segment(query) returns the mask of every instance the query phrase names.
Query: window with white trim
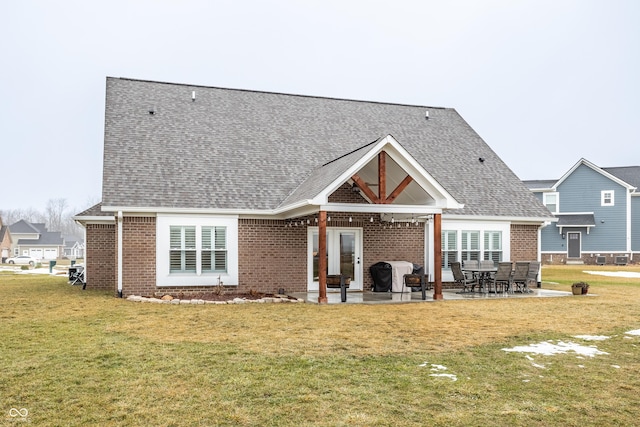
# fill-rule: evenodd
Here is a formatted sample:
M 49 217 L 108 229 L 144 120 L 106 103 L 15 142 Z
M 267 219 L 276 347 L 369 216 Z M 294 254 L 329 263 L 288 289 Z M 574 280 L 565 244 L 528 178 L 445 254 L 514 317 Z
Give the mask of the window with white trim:
M 169 260 L 170 266 L 169 273 L 197 273 L 198 269 L 203 273 L 222 273 L 227 272 L 227 239 L 226 226 L 170 226 L 170 255 Z M 200 238 L 197 238 L 197 230 L 200 234 Z
M 226 227 L 216 226 L 207 227 L 203 226 L 202 229 L 202 249 L 201 253 L 202 271 L 205 272 L 227 272 L 227 258 Z
M 502 243 L 502 231 L 484 231 L 484 260 L 491 260 L 495 263 L 501 262 L 503 258 Z
M 196 246 L 196 226 L 170 226 L 170 273 L 196 273 L 196 268 L 197 251 Z
M 238 276 L 239 259 L 238 252 L 238 216 L 226 215 L 206 215 L 158 214 L 156 222 L 156 286 L 215 286 L 222 283 L 226 286 L 235 286 L 239 285 Z
M 447 230 L 441 232 L 442 238 L 441 237 L 442 257 L 442 263 L 441 267 L 444 269 L 450 269 L 450 263 L 457 261 L 457 231 L 453 230 Z
M 555 213 L 559 212 L 559 193 L 555 192 L 551 192 L 553 193 L 543 193 L 543 203 L 548 209 L 551 213 Z
M 480 246 L 479 242 L 480 238 L 480 231 L 461 231 L 461 257 L 462 261 L 473 260 L 480 260 Z
M 614 191 L 612 190 L 605 190 L 601 191 L 601 206 L 614 206 Z

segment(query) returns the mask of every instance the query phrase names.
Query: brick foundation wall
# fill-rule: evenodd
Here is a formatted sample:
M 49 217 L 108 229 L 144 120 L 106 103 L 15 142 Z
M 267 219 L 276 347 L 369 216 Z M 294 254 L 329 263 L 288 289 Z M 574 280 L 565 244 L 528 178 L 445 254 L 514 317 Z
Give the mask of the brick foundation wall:
M 116 266 L 116 233 L 115 224 L 86 224 L 86 251 L 87 289 L 110 290 L 114 291 L 117 287 Z
M 155 254 L 156 250 L 155 246 L 156 238 L 156 221 L 155 217 L 123 217 L 123 297 L 131 295 L 153 296 L 156 290 L 156 258 Z
M 512 224 L 510 229 L 511 261 L 537 261 L 538 234 L 538 226 L 534 225 L 528 225 Z

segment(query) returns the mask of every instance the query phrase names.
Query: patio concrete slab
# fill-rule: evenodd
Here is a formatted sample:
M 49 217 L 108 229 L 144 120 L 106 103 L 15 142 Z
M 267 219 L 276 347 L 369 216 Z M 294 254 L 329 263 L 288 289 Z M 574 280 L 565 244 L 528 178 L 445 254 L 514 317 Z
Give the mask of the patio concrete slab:
M 345 304 L 385 304 L 418 303 L 434 302 L 433 295 L 433 290 L 427 291 L 426 300 L 422 300 L 421 292 L 403 293 L 380 292 L 364 291 L 354 291 L 348 292 Z M 469 292 L 464 293 L 459 290 L 443 290 L 443 300 L 470 300 L 493 299 L 534 298 L 562 297 L 573 296 L 572 292 L 557 291 L 538 288 L 533 288 L 531 293 L 512 293 L 514 294 Z M 289 296 L 302 299 L 307 303 L 318 303 L 318 292 L 300 292 L 298 293 L 288 293 Z M 340 294 L 341 292 L 327 291 L 328 304 L 342 304 Z M 591 293 L 586 296 L 593 296 Z

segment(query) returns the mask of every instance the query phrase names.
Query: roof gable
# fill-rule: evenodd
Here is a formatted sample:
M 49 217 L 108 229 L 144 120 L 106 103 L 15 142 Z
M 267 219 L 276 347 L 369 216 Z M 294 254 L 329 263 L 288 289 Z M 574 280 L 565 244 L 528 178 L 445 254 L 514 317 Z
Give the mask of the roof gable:
M 635 189 L 634 187 L 628 183 L 615 176 L 591 162 L 583 158 L 582 158 L 571 168 L 556 182 L 552 188 L 555 190 L 581 166 L 585 166 L 589 168 L 595 172 L 609 179 L 619 185 L 629 190 Z

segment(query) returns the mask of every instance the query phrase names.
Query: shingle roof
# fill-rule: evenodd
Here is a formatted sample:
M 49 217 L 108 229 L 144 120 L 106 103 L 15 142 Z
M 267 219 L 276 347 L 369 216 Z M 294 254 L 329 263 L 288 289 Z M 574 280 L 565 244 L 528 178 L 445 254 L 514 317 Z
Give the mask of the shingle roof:
M 576 227 L 581 226 L 595 226 L 595 219 L 594 214 L 562 214 L 557 216 L 558 220 L 556 225 L 559 227 L 563 227 L 572 226 Z
M 18 242 L 19 245 L 64 245 L 64 240 L 59 232 L 44 232 L 40 234 L 38 239 L 19 239 Z
M 549 189 L 550 188 L 559 180 L 555 179 L 557 180 L 527 180 L 523 181 L 524 185 L 531 190 Z
M 13 234 L 29 234 L 33 233 L 34 234 L 41 233 L 42 231 L 38 226 L 45 224 L 36 224 L 30 223 L 24 220 L 20 220 L 15 223 L 9 226 L 10 230 Z
M 97 203 L 97 204 L 76 215 L 78 217 L 89 217 L 102 216 L 107 217 L 114 216 L 114 212 L 108 212 L 102 211 L 102 203 Z
M 613 167 L 601 168 L 612 175 L 633 186 L 640 189 L 640 166 L 630 166 L 626 167 Z
M 550 217 L 548 211 L 454 109 L 358 101 L 112 78 L 107 78 L 103 189 L 103 206 L 110 207 L 223 209 L 240 210 L 269 210 L 315 191 L 341 162 L 327 166 L 329 162 L 390 134 L 465 208 L 447 213 L 474 215 L 524 217 Z M 429 110 L 429 120 L 425 119 L 425 110 Z M 192 90 L 197 96 L 192 102 Z

